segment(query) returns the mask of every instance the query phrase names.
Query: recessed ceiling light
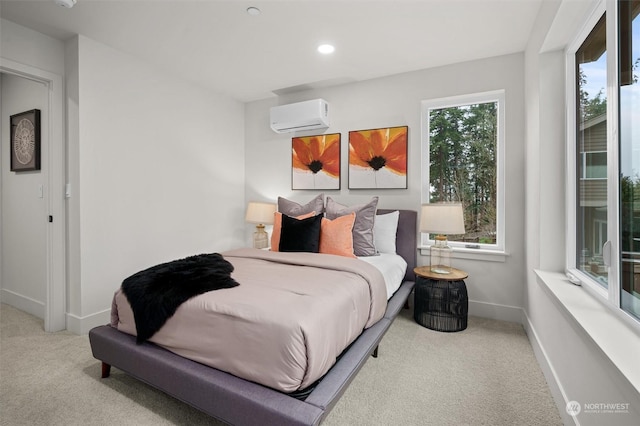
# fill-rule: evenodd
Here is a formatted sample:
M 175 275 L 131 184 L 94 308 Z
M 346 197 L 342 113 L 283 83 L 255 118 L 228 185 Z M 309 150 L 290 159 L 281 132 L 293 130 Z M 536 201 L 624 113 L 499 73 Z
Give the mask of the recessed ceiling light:
M 335 51 L 335 47 L 333 45 L 327 44 L 323 44 L 319 46 L 318 45 L 317 51 L 323 54 L 330 54 L 334 52 Z
M 256 16 L 260 14 L 262 12 L 256 7 L 248 7 L 246 10 L 247 13 L 252 16 Z
M 71 8 L 76 4 L 76 0 L 54 0 L 54 3 L 60 6 L 67 8 Z

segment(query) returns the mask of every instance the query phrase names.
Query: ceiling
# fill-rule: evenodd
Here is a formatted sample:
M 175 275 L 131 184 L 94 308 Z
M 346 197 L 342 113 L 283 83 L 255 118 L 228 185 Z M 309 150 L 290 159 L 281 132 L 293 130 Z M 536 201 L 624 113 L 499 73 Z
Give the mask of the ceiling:
M 215 91 L 245 102 L 266 98 L 307 88 L 315 88 L 363 80 L 476 59 L 524 51 L 542 0 L 323 0 L 272 1 L 266 0 L 154 0 L 79 0 L 71 10 L 58 6 L 51 0 L 1 0 L 0 17 L 61 40 L 80 34 L 155 65 Z M 336 50 L 332 55 L 320 55 L 315 48 L 322 43 L 334 43 Z M 261 13 L 255 17 L 245 11 L 251 6 L 259 7 Z

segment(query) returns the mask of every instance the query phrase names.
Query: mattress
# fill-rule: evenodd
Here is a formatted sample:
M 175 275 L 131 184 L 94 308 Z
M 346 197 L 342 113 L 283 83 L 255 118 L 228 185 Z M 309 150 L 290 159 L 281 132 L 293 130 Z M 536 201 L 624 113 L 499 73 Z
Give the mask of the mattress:
M 234 267 L 233 277 L 240 285 L 233 288 L 211 291 L 195 297 L 182 304 L 160 330 L 148 340 L 181 356 L 287 393 L 307 388 L 324 375 L 335 362 L 337 357 L 367 328 L 379 321 L 385 313 L 388 289 L 383 275 L 377 267 L 366 261 L 337 256 L 311 253 L 284 253 L 250 249 L 241 249 L 221 253 Z M 112 326 L 125 333 L 136 335 L 136 328 L 133 313 L 124 294 L 119 289 L 114 296 L 112 308 Z

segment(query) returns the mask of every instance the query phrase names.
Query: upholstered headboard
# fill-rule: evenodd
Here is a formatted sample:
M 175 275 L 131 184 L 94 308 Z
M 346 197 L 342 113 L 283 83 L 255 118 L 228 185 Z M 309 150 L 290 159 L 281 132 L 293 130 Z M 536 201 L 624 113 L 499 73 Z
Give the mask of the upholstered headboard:
M 406 260 L 407 264 L 407 269 L 405 275 L 405 280 L 411 281 L 415 281 L 415 276 L 414 269 L 417 264 L 417 212 L 412 210 L 399 210 L 399 216 L 398 227 L 396 237 L 396 252 Z M 391 209 L 378 209 L 376 214 L 383 214 L 390 213 L 397 210 Z

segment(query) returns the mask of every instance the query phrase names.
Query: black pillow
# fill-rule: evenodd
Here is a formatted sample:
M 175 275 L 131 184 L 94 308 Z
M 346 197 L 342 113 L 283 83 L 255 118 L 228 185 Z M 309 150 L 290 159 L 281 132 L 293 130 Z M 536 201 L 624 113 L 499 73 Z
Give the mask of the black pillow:
M 279 246 L 279 251 L 284 252 L 306 252 L 319 253 L 319 241 L 320 237 L 322 214 L 303 219 L 298 219 L 282 214 L 281 234 Z

